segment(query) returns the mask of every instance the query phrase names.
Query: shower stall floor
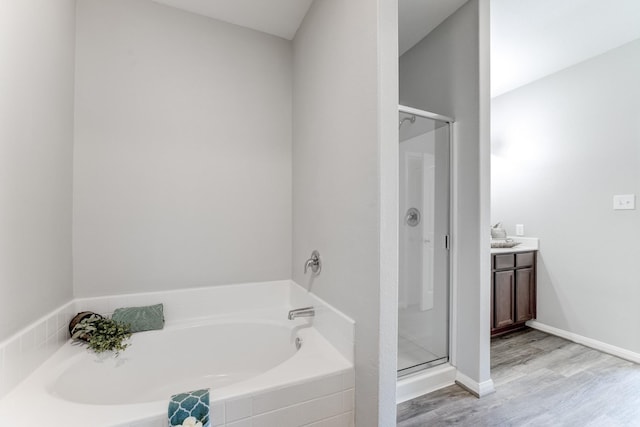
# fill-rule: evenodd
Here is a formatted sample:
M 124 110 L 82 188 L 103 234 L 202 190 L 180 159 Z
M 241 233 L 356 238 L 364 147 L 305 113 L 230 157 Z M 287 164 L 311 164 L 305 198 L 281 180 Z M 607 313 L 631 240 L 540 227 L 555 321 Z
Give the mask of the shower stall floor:
M 424 348 L 410 339 L 399 335 L 398 342 L 398 361 L 397 365 L 398 373 L 401 374 L 403 370 L 409 369 L 441 358 L 441 357 Z
M 398 362 L 397 369 L 400 376 L 434 365 L 439 361 L 447 361 L 447 349 L 446 324 L 439 319 L 443 315 L 436 310 L 421 310 L 417 304 L 399 308 L 398 355 Z

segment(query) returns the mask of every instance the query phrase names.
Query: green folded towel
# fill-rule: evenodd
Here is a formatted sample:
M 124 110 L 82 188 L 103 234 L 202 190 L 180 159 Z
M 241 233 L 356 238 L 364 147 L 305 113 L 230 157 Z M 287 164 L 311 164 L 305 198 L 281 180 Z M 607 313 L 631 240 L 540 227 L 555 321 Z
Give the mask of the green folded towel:
M 163 304 L 158 304 L 154 305 L 141 307 L 131 307 L 119 308 L 115 310 L 111 319 L 121 322 L 129 324 L 131 332 L 136 332 L 160 329 L 162 329 L 164 325 Z

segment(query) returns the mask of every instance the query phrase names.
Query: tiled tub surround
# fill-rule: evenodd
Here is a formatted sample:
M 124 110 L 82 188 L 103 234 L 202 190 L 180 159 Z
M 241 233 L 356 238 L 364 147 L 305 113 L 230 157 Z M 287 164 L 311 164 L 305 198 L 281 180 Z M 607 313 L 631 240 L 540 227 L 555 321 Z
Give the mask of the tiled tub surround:
M 127 351 L 133 358 L 137 337 L 142 342 L 156 335 L 166 337 L 182 328 L 186 331 L 192 327 L 221 324 L 270 325 L 291 330 L 291 341 L 296 335 L 303 339 L 302 348 L 283 362 L 261 374 L 237 383 L 212 389 L 213 426 L 291 426 L 314 425 L 349 426 L 353 425 L 354 389 L 353 350 L 353 322 L 313 295 L 291 281 L 271 282 L 75 300 L 61 315 L 61 327 L 66 328 L 66 320 L 78 311 L 90 310 L 109 315 L 116 307 L 164 303 L 167 322 L 164 331 L 134 334 L 131 347 L 119 356 L 126 365 Z M 139 403 L 115 404 L 107 398 L 99 404 L 94 397 L 84 399 L 68 384 L 61 386 L 66 380 L 56 383 L 62 373 L 83 358 L 97 358 L 85 349 L 67 342 L 31 375 L 0 401 L 0 424 L 63 426 L 93 426 L 166 427 L 166 400 L 157 401 L 152 397 L 137 399 Z M 286 320 L 287 310 L 313 304 L 317 309 L 315 318 L 300 318 L 293 321 Z M 234 337 L 227 337 L 218 345 L 214 342 L 211 347 L 223 352 Z M 180 349 L 188 354 L 197 351 L 197 341 L 192 348 Z M 169 349 L 160 356 L 171 357 Z M 116 384 L 121 389 L 127 389 L 127 384 Z M 166 397 L 173 393 L 186 390 L 171 390 Z M 12 420 L 12 414 L 22 414 Z M 90 401 L 81 404 L 78 400 Z
M 67 342 L 69 338 L 68 325 L 71 319 L 76 314 L 75 303 L 71 301 L 25 328 L 0 344 L 0 400 L 4 396 Z

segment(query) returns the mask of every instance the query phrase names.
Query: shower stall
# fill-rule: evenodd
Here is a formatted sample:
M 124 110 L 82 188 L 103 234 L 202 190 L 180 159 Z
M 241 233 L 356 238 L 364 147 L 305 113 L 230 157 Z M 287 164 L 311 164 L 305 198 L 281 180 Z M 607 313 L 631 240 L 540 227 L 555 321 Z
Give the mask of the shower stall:
M 450 285 L 449 237 L 450 221 L 450 172 L 452 119 L 436 114 L 407 107 L 399 106 L 399 184 L 399 211 L 400 215 L 399 246 L 398 343 L 398 372 L 399 384 L 402 379 L 417 375 L 437 365 L 445 364 L 449 361 Z

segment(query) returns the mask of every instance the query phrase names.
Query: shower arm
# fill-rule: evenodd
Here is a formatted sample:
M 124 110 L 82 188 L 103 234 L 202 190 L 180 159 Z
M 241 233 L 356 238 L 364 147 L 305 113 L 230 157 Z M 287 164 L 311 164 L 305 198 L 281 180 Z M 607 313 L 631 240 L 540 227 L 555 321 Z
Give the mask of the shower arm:
M 410 121 L 412 124 L 415 123 L 416 119 L 416 117 L 417 116 L 413 115 L 410 117 L 404 117 L 404 118 L 400 120 L 399 124 L 399 128 L 401 128 L 402 124 L 406 121 Z

